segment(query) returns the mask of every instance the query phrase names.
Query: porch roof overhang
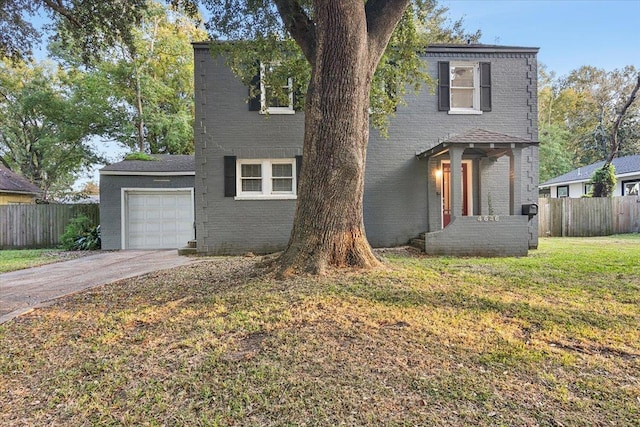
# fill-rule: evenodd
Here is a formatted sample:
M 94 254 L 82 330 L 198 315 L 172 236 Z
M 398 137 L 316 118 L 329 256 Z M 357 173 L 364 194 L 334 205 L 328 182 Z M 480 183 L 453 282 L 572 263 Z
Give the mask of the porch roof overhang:
M 473 129 L 464 133 L 448 137 L 432 148 L 416 152 L 416 156 L 420 159 L 438 156 L 447 153 L 453 147 L 469 148 L 487 157 L 500 157 L 507 154 L 508 150 L 518 147 L 537 146 L 539 142 L 481 129 Z

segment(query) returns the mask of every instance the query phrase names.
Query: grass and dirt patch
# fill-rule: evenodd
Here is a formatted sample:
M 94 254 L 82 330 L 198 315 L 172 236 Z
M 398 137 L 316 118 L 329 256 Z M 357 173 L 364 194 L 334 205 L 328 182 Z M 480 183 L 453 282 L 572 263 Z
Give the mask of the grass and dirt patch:
M 129 279 L 71 296 L 0 326 L 0 425 L 188 425 L 192 426 L 265 425 L 378 425 L 640 426 L 640 239 L 638 235 L 583 239 L 541 239 L 540 249 L 523 258 L 464 258 L 426 257 L 407 250 L 381 250 L 389 268 L 382 271 L 330 275 L 318 278 L 301 277 L 278 282 L 265 275 L 255 258 L 213 258 L 197 264 Z
M 23 250 L 0 250 L 0 274 L 12 271 L 34 267 L 38 266 L 72 259 L 89 254 L 91 252 L 81 252 L 77 251 L 71 252 L 59 249 L 25 249 Z

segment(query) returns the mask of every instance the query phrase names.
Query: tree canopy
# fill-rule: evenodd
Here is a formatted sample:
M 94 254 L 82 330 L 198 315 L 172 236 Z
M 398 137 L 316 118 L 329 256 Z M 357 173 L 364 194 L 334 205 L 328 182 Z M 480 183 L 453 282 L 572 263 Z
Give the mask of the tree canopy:
M 108 136 L 125 146 L 143 152 L 177 154 L 193 153 L 193 57 L 191 41 L 206 39 L 206 32 L 196 26 L 190 18 L 181 13 L 170 10 L 159 3 L 150 1 L 140 19 L 138 26 L 132 29 L 130 42 L 115 38 L 113 46 L 103 46 L 97 53 L 98 57 L 85 72 L 96 90 L 94 94 L 109 100 L 104 113 L 111 116 L 114 124 Z M 69 66 L 81 68 L 83 61 L 83 48 L 71 45 L 54 44 L 54 54 Z
M 101 161 L 90 141 L 90 136 L 100 134 L 110 125 L 106 118 L 96 113 L 92 105 L 87 103 L 78 87 L 82 79 L 50 64 L 3 60 L 0 64 L 0 156 L 5 164 L 20 173 L 43 190 L 45 200 L 69 188 L 80 172 Z
M 542 182 L 555 176 L 569 171 L 575 168 L 607 159 L 611 156 L 622 156 L 640 153 L 640 103 L 632 102 L 624 108 L 640 78 L 640 72 L 631 66 L 609 71 L 590 66 L 584 66 L 570 72 L 567 76 L 558 77 L 552 72 L 548 72 L 545 67 L 540 67 L 539 76 L 540 177 Z
M 132 2 L 109 2 L 37 1 L 24 8 L 21 0 L 10 0 L 0 4 L 0 26 L 10 27 L 11 31 L 0 34 L 0 56 L 4 55 L 0 85 L 0 126 L 0 160 L 44 189 L 46 197 L 68 190 L 78 175 L 97 163 L 107 161 L 96 154 L 101 140 L 114 140 L 129 148 L 155 153 L 183 154 L 193 152 L 193 66 L 191 41 L 206 39 L 206 32 L 198 27 L 194 21 L 197 10 L 189 8 L 190 2 L 172 1 L 173 9 L 152 1 Z M 30 17 L 39 13 L 46 13 L 53 19 L 47 27 L 52 35 L 48 49 L 58 64 L 39 62 L 28 58 L 32 47 L 42 35 L 30 22 Z

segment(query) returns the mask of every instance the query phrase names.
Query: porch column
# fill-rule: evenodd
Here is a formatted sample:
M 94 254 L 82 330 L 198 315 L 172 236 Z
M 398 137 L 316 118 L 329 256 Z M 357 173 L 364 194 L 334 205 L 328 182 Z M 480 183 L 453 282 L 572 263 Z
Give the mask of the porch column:
M 513 144 L 512 144 L 509 156 L 510 162 L 510 215 L 517 215 L 521 214 L 522 196 L 522 148 Z
M 463 194 L 462 187 L 462 156 L 464 149 L 463 147 L 459 147 L 452 145 L 449 150 L 450 162 L 450 187 L 451 209 L 451 215 L 452 219 L 462 215 L 462 198 Z

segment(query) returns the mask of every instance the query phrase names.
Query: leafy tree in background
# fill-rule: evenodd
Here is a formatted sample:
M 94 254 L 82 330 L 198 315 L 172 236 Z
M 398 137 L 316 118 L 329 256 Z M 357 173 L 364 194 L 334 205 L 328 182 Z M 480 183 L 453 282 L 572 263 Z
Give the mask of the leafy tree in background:
M 91 135 L 100 134 L 109 124 L 106 118 L 96 115 L 92 105 L 85 104 L 80 92 L 76 90 L 78 82 L 75 78 L 50 64 L 39 64 L 31 62 L 13 62 L 6 60 L 0 62 L 0 157 L 11 169 L 16 170 L 43 190 L 44 199 L 49 199 L 54 195 L 67 190 L 73 183 L 81 171 L 102 160 L 96 153 L 89 140 Z
M 132 42 L 131 28 L 135 28 L 146 5 L 146 0 L 77 1 L 73 0 L 3 0 L 0 4 L 0 58 L 24 59 L 31 56 L 34 44 L 38 44 L 43 34 L 32 24 L 34 16 L 44 12 L 51 18 L 58 20 L 60 25 L 55 38 L 64 44 L 73 41 L 74 45 L 81 47 L 84 59 L 88 62 L 96 58 L 96 54 L 104 46 L 113 45 L 116 40 L 124 40 L 127 44 Z
M 544 182 L 550 179 L 564 174 L 574 169 L 573 162 L 573 154 L 566 149 L 566 142 L 570 137 L 569 132 L 565 129 L 557 125 L 550 125 L 542 124 L 539 130 L 539 156 L 540 160 L 539 165 L 539 181 Z
M 288 246 L 277 262 L 278 274 L 284 275 L 306 272 L 318 274 L 332 266 L 370 268 L 380 265 L 365 236 L 362 210 L 366 150 L 369 138 L 370 111 L 372 124 L 384 130 L 387 118 L 402 101 L 405 90 L 417 89 L 428 79 L 419 56 L 424 40 L 418 30 L 436 10 L 436 1 L 382 0 L 331 0 L 319 1 L 276 0 L 270 2 L 203 0 L 211 18 L 207 25 L 213 40 L 234 41 L 213 44 L 214 53 L 221 54 L 236 74 L 249 86 L 256 73 L 257 61 L 267 64 L 276 63 L 284 76 L 293 77 L 295 89 L 304 94 L 305 127 L 301 176 L 293 227 Z M 460 27 L 446 33 L 455 38 L 462 32 Z
M 184 14 L 169 10 L 159 3 L 149 2 L 136 28 L 132 29 L 130 43 L 116 38 L 113 46 L 103 46 L 96 56 L 100 58 L 87 69 L 87 79 L 93 81 L 93 94 L 109 101 L 103 106 L 105 113 L 113 117 L 113 125 L 109 136 L 123 145 L 142 152 L 156 153 L 187 154 L 193 152 L 193 58 L 191 41 L 207 39 L 206 31 L 200 29 Z M 75 46 L 72 41 L 66 44 L 56 43 L 52 48 L 54 55 L 70 67 L 81 68 L 84 61 L 82 47 Z
M 583 66 L 562 78 L 556 78 L 555 74 L 541 67 L 539 73 L 539 106 L 540 146 L 540 161 L 541 181 L 566 172 L 578 167 L 605 160 L 609 163 L 617 155 L 628 155 L 640 153 L 640 105 L 636 102 L 626 103 L 632 98 L 639 76 L 638 71 L 631 66 L 609 72 L 590 66 Z M 554 171 L 556 175 L 542 176 L 548 171 Z M 546 148 L 547 138 L 551 138 L 552 144 Z M 570 164 L 566 162 L 568 156 L 571 160 Z

